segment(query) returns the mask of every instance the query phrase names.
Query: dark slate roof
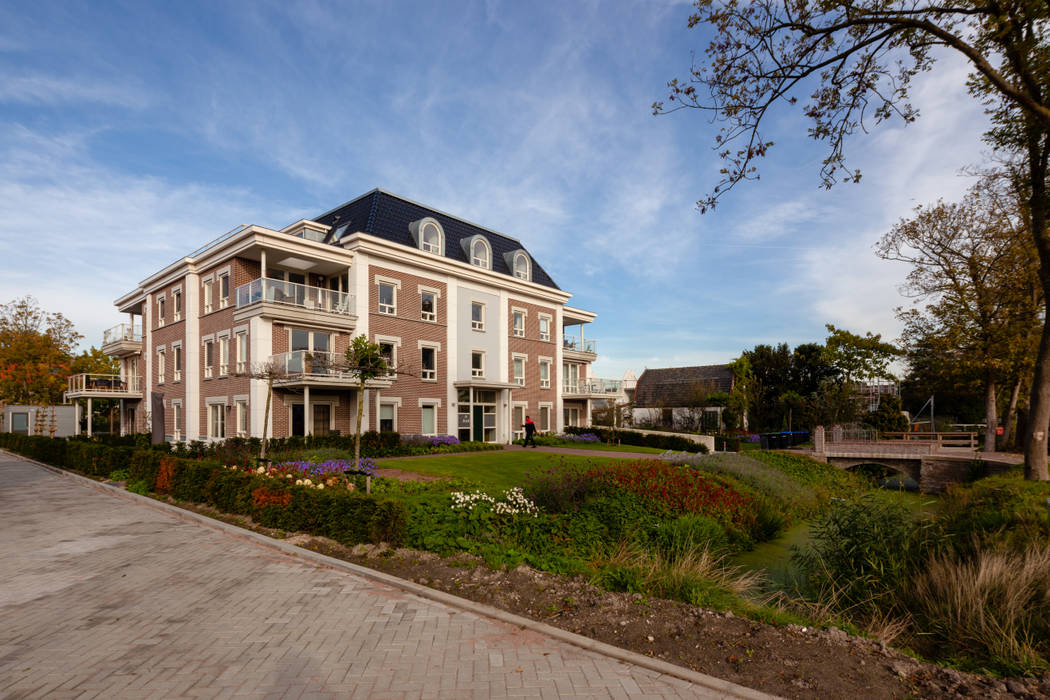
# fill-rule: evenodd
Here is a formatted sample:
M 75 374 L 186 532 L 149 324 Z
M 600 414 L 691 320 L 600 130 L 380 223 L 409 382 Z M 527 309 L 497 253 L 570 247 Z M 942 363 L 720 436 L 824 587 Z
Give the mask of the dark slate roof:
M 361 232 L 414 248 L 415 244 L 408 224 L 428 216 L 440 222 L 445 234 L 445 257 L 466 263 L 470 263 L 460 241 L 482 234 L 492 247 L 493 272 L 514 276 L 506 261 L 505 254 L 520 249 L 525 250 L 531 261 L 532 282 L 556 289 L 560 289 L 538 262 L 518 240 L 402 198 L 379 189 L 376 189 L 312 220 L 333 227 L 333 231 L 343 224 L 350 223 L 349 232 Z
M 634 398 L 635 406 L 641 408 L 665 407 L 669 408 L 693 405 L 698 397 L 711 392 L 731 392 L 733 384 L 733 375 L 728 365 L 708 365 L 687 367 L 656 369 L 646 369 L 638 379 Z

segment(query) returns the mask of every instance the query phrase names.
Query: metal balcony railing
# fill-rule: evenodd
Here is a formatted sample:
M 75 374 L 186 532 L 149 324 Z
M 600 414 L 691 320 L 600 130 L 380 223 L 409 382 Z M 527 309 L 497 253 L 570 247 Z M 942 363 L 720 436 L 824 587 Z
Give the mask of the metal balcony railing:
M 141 329 L 137 329 L 130 324 L 122 323 L 104 331 L 103 338 L 103 345 L 108 345 L 114 343 L 125 341 L 142 342 L 142 336 Z
M 266 278 L 260 278 L 238 287 L 236 291 L 236 307 L 241 308 L 262 301 L 283 304 L 344 315 L 353 315 L 353 295 L 328 289 Z
M 595 354 L 597 353 L 597 342 L 593 339 L 584 339 L 568 336 L 563 336 L 563 349 L 573 351 Z
M 583 395 L 604 394 L 613 395 L 621 393 L 622 389 L 622 380 L 594 378 L 579 380 L 574 383 L 569 382 L 564 385 L 563 394 Z
M 77 374 L 67 378 L 67 393 L 72 394 L 136 394 L 141 392 L 141 385 L 140 378 L 136 376 L 122 377 L 116 374 Z
M 324 376 L 345 378 L 352 376 L 344 369 L 346 362 L 345 355 L 334 353 L 299 350 L 273 355 L 270 359 L 274 365 L 283 369 L 290 377 L 303 376 Z

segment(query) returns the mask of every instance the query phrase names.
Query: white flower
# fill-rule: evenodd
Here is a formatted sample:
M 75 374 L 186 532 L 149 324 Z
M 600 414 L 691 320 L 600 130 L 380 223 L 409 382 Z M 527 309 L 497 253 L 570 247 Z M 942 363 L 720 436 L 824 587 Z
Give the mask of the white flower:
M 312 486 L 313 482 L 308 478 L 307 479 L 303 479 L 302 484 L 308 486 Z
M 295 481 L 295 485 L 303 485 L 303 483 L 304 483 L 302 479 L 298 479 Z
M 264 466 L 259 466 L 256 471 L 256 473 L 260 474 L 264 474 L 266 470 Z
M 323 490 L 325 487 L 325 486 L 322 482 L 315 487 L 319 490 Z

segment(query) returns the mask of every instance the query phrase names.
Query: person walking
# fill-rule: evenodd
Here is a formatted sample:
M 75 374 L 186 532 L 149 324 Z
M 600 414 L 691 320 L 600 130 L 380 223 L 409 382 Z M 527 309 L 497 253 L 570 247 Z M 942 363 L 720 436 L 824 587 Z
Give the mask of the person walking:
M 534 437 L 535 437 L 536 427 L 530 416 L 526 416 L 524 425 L 525 435 L 523 446 L 527 447 L 531 441 L 533 449 L 537 447 Z

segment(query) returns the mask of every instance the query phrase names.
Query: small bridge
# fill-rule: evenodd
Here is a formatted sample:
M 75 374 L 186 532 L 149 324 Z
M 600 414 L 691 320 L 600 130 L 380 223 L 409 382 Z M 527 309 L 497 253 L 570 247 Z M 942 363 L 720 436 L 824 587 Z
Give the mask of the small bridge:
M 834 430 L 826 437 L 824 427 L 817 426 L 813 434 L 814 449 L 812 455 L 816 459 L 846 469 L 868 464 L 879 465 L 896 471 L 918 482 L 921 493 L 942 493 L 949 484 L 970 481 L 978 477 L 1004 472 L 1023 461 L 1019 455 L 977 452 L 977 433 L 883 433 L 880 439 L 865 439 L 843 434 L 841 430 Z

